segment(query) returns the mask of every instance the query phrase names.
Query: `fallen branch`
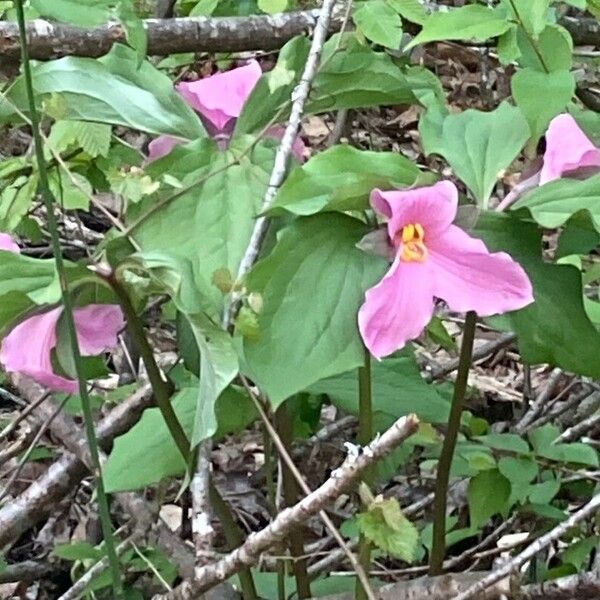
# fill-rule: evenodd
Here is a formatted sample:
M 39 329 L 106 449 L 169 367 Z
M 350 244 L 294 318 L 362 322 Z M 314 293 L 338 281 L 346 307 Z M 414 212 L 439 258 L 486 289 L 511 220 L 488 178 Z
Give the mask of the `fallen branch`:
M 233 575 L 245 566 L 257 564 L 262 553 L 286 538 L 290 531 L 314 516 L 356 482 L 366 468 L 389 453 L 417 430 L 418 420 L 413 414 L 400 419 L 380 437 L 376 439 L 357 456 L 349 456 L 340 468 L 335 470 L 326 482 L 291 508 L 287 508 L 278 514 L 268 527 L 249 536 L 244 544 L 216 563 L 202 568 L 196 574 L 196 579 L 192 582 L 188 580 L 170 593 L 155 596 L 154 600 L 190 600 Z
M 169 19 L 146 19 L 144 23 L 148 36 L 148 55 L 163 55 L 186 52 L 235 52 L 257 50 L 277 50 L 295 36 L 309 32 L 315 27 L 320 9 L 266 15 L 255 15 L 244 17 L 193 17 Z M 37 19 L 28 23 L 27 28 L 28 47 L 31 58 L 45 60 L 71 55 L 87 57 L 98 57 L 107 53 L 115 43 L 127 43 L 124 28 L 119 23 L 110 23 L 96 28 L 84 28 Z M 0 25 L 0 55 L 5 62 L 16 62 L 21 54 L 17 24 L 4 20 Z M 332 19 L 326 31 L 331 34 L 340 28 L 343 20 L 339 17 Z
M 47 577 L 56 571 L 56 565 L 49 562 L 38 562 L 31 560 L 9 565 L 0 570 L 0 584 L 19 582 L 31 583 Z
M 556 527 L 544 535 L 538 538 L 528 547 L 501 567 L 497 569 L 469 588 L 455 597 L 454 600 L 468 600 L 474 598 L 479 598 L 481 593 L 509 575 L 519 570 L 523 565 L 534 557 L 541 551 L 557 540 L 570 529 L 585 519 L 595 514 L 600 507 L 600 494 L 598 494 L 588 503 L 582 508 Z

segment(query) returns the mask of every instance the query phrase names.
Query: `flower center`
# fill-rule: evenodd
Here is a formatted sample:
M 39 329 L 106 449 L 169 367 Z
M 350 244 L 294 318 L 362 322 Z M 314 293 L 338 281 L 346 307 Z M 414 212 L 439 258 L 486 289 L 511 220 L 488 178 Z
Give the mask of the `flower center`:
M 424 262 L 428 256 L 428 252 L 424 242 L 425 231 L 420 223 L 406 225 L 402 230 L 401 237 L 402 243 L 400 257 L 402 261 L 409 262 L 415 261 L 418 262 Z

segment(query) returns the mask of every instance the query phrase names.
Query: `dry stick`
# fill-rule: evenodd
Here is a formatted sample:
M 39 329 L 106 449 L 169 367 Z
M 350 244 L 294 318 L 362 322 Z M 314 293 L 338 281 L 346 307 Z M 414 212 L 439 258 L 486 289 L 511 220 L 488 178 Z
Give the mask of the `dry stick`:
M 416 432 L 419 422 L 415 415 L 409 415 L 396 421 L 393 426 L 373 441 L 358 456 L 350 455 L 339 468 L 332 472 L 331 476 L 326 482 L 295 505 L 280 512 L 268 527 L 249 536 L 243 545 L 216 563 L 202 568 L 200 576 L 194 583 L 186 582 L 171 593 L 155 596 L 153 600 L 191 600 L 197 598 L 199 594 L 230 577 L 243 567 L 256 564 L 263 552 L 285 539 L 291 530 L 316 515 L 354 484 L 364 471 L 376 461 L 387 455 L 406 439 Z
M 81 460 L 73 454 L 65 454 L 49 467 L 47 471 L 14 500 L 0 508 L 0 548 L 10 543 L 30 527 L 42 520 L 51 512 L 52 506 L 72 491 L 73 487 L 86 475 L 87 469 Z M 152 404 L 150 386 L 144 386 L 114 408 L 98 425 L 98 438 L 101 445 L 106 446 L 117 436 L 128 430 L 139 418 L 143 410 Z M 33 382 L 22 377 L 13 376 L 12 381 L 22 394 L 33 403 L 38 396 L 35 390 L 40 388 L 31 387 Z M 85 447 L 83 441 L 79 454 Z M 46 393 L 42 391 L 42 396 Z
M 289 120 L 275 157 L 273 167 L 260 212 L 264 213 L 272 204 L 279 188 L 286 177 L 287 167 L 301 122 L 307 100 L 318 68 L 323 47 L 327 37 L 332 13 L 336 0 L 324 0 L 317 19 L 310 49 L 303 73 L 299 82 L 292 94 L 292 103 Z M 247 249 L 238 269 L 237 278 L 238 283 L 242 281 L 257 259 L 268 229 L 268 217 L 261 216 L 256 221 Z M 233 296 L 225 312 L 223 321 L 226 329 L 231 325 L 239 309 L 239 296 Z
M 20 414 L 0 432 L 0 440 L 9 435 L 16 427 L 19 423 L 23 420 L 34 410 L 43 402 L 48 398 L 49 394 L 50 393 L 46 393 L 34 402 L 27 405 L 24 410 L 19 413 Z
M 562 369 L 554 368 L 550 374 L 545 385 L 535 400 L 516 426 L 515 431 L 520 434 L 526 431 L 530 423 L 534 421 L 550 398 L 553 393 L 555 388 L 563 374 Z
M 600 413 L 596 413 L 588 417 L 575 425 L 564 430 L 562 434 L 556 439 L 555 443 L 560 443 L 571 442 L 580 438 L 584 434 L 600 425 Z
M 24 582 L 29 583 L 42 580 L 43 578 L 47 577 L 56 572 L 56 566 L 50 562 L 44 563 L 31 560 L 14 564 L 6 565 L 0 570 L 0 584 L 11 583 L 15 582 L 20 583 Z
M 302 490 L 305 494 L 310 495 L 312 492 L 294 463 L 286 449 L 277 432 L 269 420 L 261 402 L 252 389 L 245 378 L 242 375 L 242 381 L 247 391 L 254 402 L 265 427 L 278 451 L 280 456 L 288 467 Z M 364 588 L 369 600 L 376 600 L 369 583 L 368 577 L 357 558 L 350 549 L 333 523 L 327 514 L 324 510 L 319 510 L 319 516 L 349 560 Z
M 475 597 L 479 594 L 499 581 L 516 571 L 537 554 L 558 539 L 570 529 L 588 517 L 593 515 L 600 507 L 600 494 L 598 494 L 588 503 L 582 508 L 556 527 L 544 535 L 539 538 L 522 552 L 513 558 L 504 565 L 487 576 L 454 598 L 454 600 L 468 600 Z

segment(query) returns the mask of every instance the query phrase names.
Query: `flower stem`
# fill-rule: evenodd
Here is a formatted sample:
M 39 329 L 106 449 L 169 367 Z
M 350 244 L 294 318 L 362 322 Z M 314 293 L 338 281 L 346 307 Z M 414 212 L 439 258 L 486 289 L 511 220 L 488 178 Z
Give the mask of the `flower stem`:
M 164 379 L 156 363 L 152 349 L 145 334 L 143 325 L 134 308 L 127 292 L 121 283 L 111 274 L 105 278 L 117 296 L 127 319 L 128 328 L 134 343 L 144 363 L 157 405 L 173 439 L 186 464 L 186 469 L 191 470 L 193 457 L 189 440 L 178 419 L 169 400 L 173 392 L 171 384 Z M 227 543 L 232 550 L 243 544 L 243 536 L 228 505 L 211 481 L 209 491 L 211 504 L 222 526 Z M 251 572 L 248 568 L 240 571 L 239 578 L 244 600 L 256 600 L 257 596 Z
M 54 198 L 49 186 L 47 167 L 43 151 L 43 145 L 33 87 L 31 69 L 29 58 L 23 4 L 23 0 L 15 0 L 15 5 L 19 30 L 24 79 L 30 114 L 30 119 L 39 178 L 39 189 L 46 211 L 46 216 L 62 298 L 65 320 L 76 373 L 84 418 L 85 431 L 93 466 L 96 483 L 99 513 L 112 580 L 113 591 L 115 598 L 121 598 L 123 593 L 119 562 L 115 546 L 108 499 L 104 487 L 98 445 L 87 387 L 77 335 L 73 311 L 73 304 L 69 289 L 59 236 L 57 220 L 54 211 Z
M 300 600 L 311 598 L 310 582 L 307 574 L 306 559 L 302 558 L 304 554 L 304 547 L 301 529 L 294 529 L 289 535 L 289 545 L 290 553 L 293 559 L 293 570 L 296 581 L 297 595 Z M 278 409 L 276 413 L 277 430 L 282 441 L 289 452 L 293 439 L 293 422 L 286 403 L 284 403 Z M 282 484 L 284 501 L 286 506 L 292 506 L 297 503 L 299 490 L 294 477 L 287 465 L 282 463 Z
M 475 313 L 471 311 L 466 316 L 458 368 L 447 429 L 438 465 L 434 499 L 433 532 L 433 537 L 429 568 L 430 575 L 440 575 L 443 571 L 443 563 L 445 556 L 446 517 L 447 499 L 450 471 L 458 434 L 467 386 L 469 370 L 471 365 L 477 317 Z
M 358 369 L 359 414 L 359 421 L 358 442 L 363 446 L 367 445 L 373 438 L 373 420 L 372 397 L 371 366 L 370 355 L 365 348 L 365 354 L 364 365 Z M 362 534 L 359 539 L 358 556 L 358 560 L 368 577 L 370 571 L 371 555 L 371 542 Z M 355 588 L 355 600 L 367 600 L 368 596 L 363 586 L 357 577 Z M 374 468 L 369 468 L 365 473 L 363 480 L 370 487 L 374 484 Z

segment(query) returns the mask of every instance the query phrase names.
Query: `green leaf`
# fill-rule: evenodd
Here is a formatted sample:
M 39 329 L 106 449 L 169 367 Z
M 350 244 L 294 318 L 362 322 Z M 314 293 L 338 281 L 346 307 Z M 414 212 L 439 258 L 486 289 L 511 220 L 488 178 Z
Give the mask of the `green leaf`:
M 137 13 L 135 5 L 129 0 L 120 0 L 117 9 L 117 15 L 119 20 L 125 31 L 128 44 L 136 51 L 137 65 L 139 67 L 146 56 L 148 41 L 147 32 L 143 21 Z
M 547 24 L 549 7 L 551 0 L 503 0 L 503 4 L 511 18 L 521 23 L 527 32 L 536 40 Z
M 189 261 L 192 273 L 190 277 L 202 299 L 203 307 L 213 318 L 218 319 L 223 303 L 223 294 L 213 282 L 213 275 L 223 269 L 235 274 L 251 238 L 255 217 L 259 213 L 275 153 L 272 145 L 258 144 L 250 153 L 246 152 L 252 142 L 246 137 L 237 140 L 227 151 L 219 151 L 211 140 L 203 140 L 191 150 L 181 150 L 176 162 L 168 161 L 164 165 L 171 173 L 188 168 L 182 179 L 185 187 L 197 181 L 202 181 L 156 211 L 156 203 L 173 192 L 169 191 L 158 199 L 154 197 L 131 207 L 127 215 L 127 223 L 135 222 L 146 214 L 151 214 L 133 232 L 133 236 L 145 255 L 152 254 Z M 173 243 L 173 233 L 177 231 L 177 244 Z
M 595 551 L 600 541 L 600 536 L 596 535 L 592 535 L 592 536 L 579 540 L 569 546 L 560 553 L 561 560 L 565 563 L 573 565 L 578 572 L 587 571 L 586 565 L 590 558 L 593 551 Z
M 367 208 L 369 194 L 375 187 L 388 188 L 408 187 L 413 184 L 421 173 L 416 165 L 398 153 L 363 151 L 344 145 L 338 145 L 318 154 L 301 167 L 295 168 L 283 184 L 269 213 L 277 215 L 287 212 L 297 215 L 309 215 L 322 211 L 342 211 Z
M 525 268 L 533 284 L 535 301 L 532 305 L 501 317 L 507 326 L 518 334 L 519 349 L 524 360 L 531 364 L 548 363 L 579 374 L 600 378 L 600 364 L 597 358 L 600 354 L 600 335 L 586 314 L 583 304 L 583 297 L 580 271 L 573 266 L 548 264 L 542 258 L 541 235 L 535 224 L 521 221 L 509 216 L 483 212 L 473 234 L 483 239 L 490 251 L 506 251 Z
M 495 450 L 515 452 L 521 454 L 527 454 L 531 451 L 528 445 L 518 434 L 504 433 L 492 433 L 487 435 L 477 437 L 476 439 L 483 444 Z
M 441 145 L 434 150 L 442 155 L 449 162 L 457 176 L 467 185 L 481 205 L 486 208 L 493 188 L 502 171 L 510 166 L 521 150 L 529 137 L 529 129 L 527 122 L 519 109 L 504 102 L 496 109 L 488 113 L 470 109 L 458 114 L 449 115 L 443 120 Z
M 58 545 L 53 548 L 52 553 L 54 555 L 65 560 L 73 561 L 86 560 L 91 560 L 95 561 L 103 558 L 105 554 L 103 550 L 94 546 L 87 542 L 77 542 L 70 544 Z
M 260 10 L 268 14 L 273 14 L 280 13 L 285 11 L 288 5 L 288 0 L 258 0 L 257 4 Z
M 563 179 L 550 182 L 533 190 L 527 194 L 514 205 L 513 210 L 524 208 L 528 209 L 535 221 L 545 228 L 556 228 L 562 226 L 573 216 L 580 211 L 585 211 L 589 214 L 596 229 L 600 233 L 600 173 L 583 180 Z
M 306 109 L 307 114 L 325 112 L 339 109 L 398 104 L 411 104 L 417 102 L 419 95 L 427 91 L 443 99 L 443 92 L 439 80 L 429 71 L 420 67 L 401 68 L 387 54 L 373 51 L 368 45 L 360 44 L 355 34 L 336 34 L 326 42 L 320 68 L 313 85 Z M 291 93 L 298 83 L 307 58 L 310 44 L 306 36 L 293 39 L 282 48 L 276 67 L 262 76 L 246 103 L 236 124 L 236 134 L 260 132 L 273 118 L 278 113 L 283 122 L 289 113 Z
M 511 79 L 511 86 L 513 98 L 527 120 L 531 134 L 532 141 L 535 145 L 545 131 L 552 118 L 564 111 L 573 96 L 575 89 L 575 81 L 572 73 L 565 70 L 546 73 L 529 68 L 525 68 L 517 72 Z
M 425 382 L 421 375 L 412 350 L 407 348 L 399 355 L 379 361 L 372 361 L 372 386 L 374 419 L 381 430 L 385 429 L 401 416 L 414 413 L 424 422 L 433 423 L 446 423 L 449 415 L 449 401 L 441 395 L 436 386 Z M 328 395 L 333 403 L 344 411 L 358 416 L 359 409 L 358 402 L 356 371 L 349 371 L 342 374 L 319 381 L 308 388 L 312 393 Z
M 530 501 L 534 504 L 549 504 L 559 491 L 561 486 L 560 481 L 554 479 L 547 481 L 530 486 L 529 497 Z
M 66 210 L 88 210 L 90 201 L 93 194 L 93 189 L 89 181 L 79 173 L 72 171 L 68 173 L 61 167 L 52 171 L 49 175 L 49 186 L 53 195 L 61 206 Z
M 140 420 L 128 432 L 117 438 L 105 466 L 103 474 L 108 492 L 114 492 L 142 488 L 158 482 L 165 477 L 180 475 L 185 472 L 185 465 L 181 455 L 175 445 L 158 408 L 150 408 L 145 411 Z M 253 403 L 248 396 L 236 388 L 229 387 L 220 396 L 215 407 L 218 425 L 214 440 L 220 440 L 225 436 L 242 430 L 258 417 Z M 198 392 L 198 387 L 186 387 L 177 393 L 172 399 L 173 408 L 188 437 L 192 435 L 196 411 Z
M 419 539 L 419 534 L 416 528 L 404 515 L 396 498 L 388 498 L 378 497 L 372 502 L 367 511 L 357 515 L 357 520 L 360 531 L 379 548 L 388 554 L 401 559 L 409 563 L 413 562 Z
M 490 38 L 498 36 L 507 31 L 510 25 L 500 12 L 480 5 L 469 5 L 459 8 L 436 12 L 430 16 L 424 21 L 422 30 L 407 47 L 407 50 L 417 45 L 439 40 L 469 40 L 484 41 Z
M 288 397 L 321 379 L 353 368 L 363 363 L 363 352 L 357 325 L 357 314 L 365 289 L 375 283 L 387 267 L 387 262 L 358 250 L 355 245 L 367 231 L 365 225 L 357 220 L 340 214 L 329 214 L 299 219 L 282 233 L 272 253 L 258 264 L 249 275 L 246 284 L 249 291 L 261 293 L 264 305 L 259 317 L 260 337 L 256 340 L 245 339 L 242 345 L 246 371 L 267 394 L 275 407 Z
M 510 481 L 496 469 L 481 471 L 469 481 L 468 498 L 471 528 L 481 527 L 493 516 L 503 511 L 506 507 L 509 499 L 511 488 Z
M 519 62 L 522 67 L 530 67 L 542 72 L 548 72 L 569 70 L 572 66 L 572 57 L 573 45 L 571 37 L 567 30 L 561 26 L 553 24 L 548 24 L 539 36 L 534 45 L 530 37 L 521 27 L 517 28 L 517 42 L 520 52 Z
M 61 119 L 91 121 L 121 125 L 150 133 L 167 134 L 192 139 L 206 135 L 199 119 L 194 112 L 174 89 L 171 80 L 146 60 L 137 69 L 138 59 L 134 50 L 116 43 L 107 55 L 99 59 L 69 57 L 38 64 L 33 70 L 33 84 L 40 107 L 43 100 L 51 100 L 55 117 Z M 28 110 L 24 81 L 20 76 L 0 100 L 0 122 L 17 119 L 14 106 L 27 114 Z
M 369 0 L 359 4 L 354 12 L 353 19 L 359 31 L 368 39 L 373 42 L 392 49 L 399 49 L 402 36 L 402 22 L 400 16 L 390 5 L 386 0 Z
M 5 231 L 13 231 L 20 223 L 29 211 L 37 193 L 38 179 L 38 174 L 34 172 L 29 176 L 22 176 L 18 177 L 10 184 L 4 188 L 0 194 L 0 230 Z
M 37 10 L 40 16 L 48 18 L 54 21 L 69 23 L 80 26 L 91 26 L 103 24 L 110 20 L 112 6 L 116 5 L 114 0 L 31 0 L 31 6 Z
M 529 483 L 537 477 L 539 470 L 537 463 L 531 458 L 502 457 L 498 462 L 498 469 L 512 484 Z
M 419 0 L 388 0 L 389 4 L 406 20 L 422 25 L 424 24 L 428 17 L 428 13 L 423 3 Z
M 77 146 L 94 158 L 98 156 L 107 156 L 109 151 L 111 139 L 111 126 L 103 123 L 96 123 L 81 121 L 66 121 L 57 121 L 53 124 L 50 135 L 48 138 L 48 145 L 52 147 L 56 152 L 63 152 L 70 148 Z

